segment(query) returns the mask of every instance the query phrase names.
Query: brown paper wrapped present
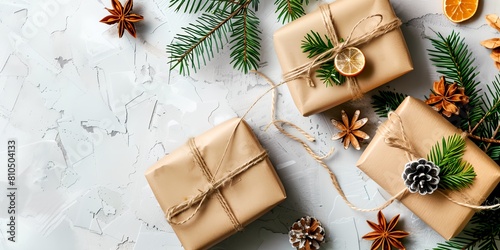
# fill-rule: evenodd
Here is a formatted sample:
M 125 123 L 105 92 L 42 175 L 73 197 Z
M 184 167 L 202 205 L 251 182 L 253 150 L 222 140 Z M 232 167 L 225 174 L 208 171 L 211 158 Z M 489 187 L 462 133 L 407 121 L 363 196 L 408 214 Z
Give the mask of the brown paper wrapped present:
M 162 209 L 166 214 L 172 227 L 185 249 L 206 249 L 231 235 L 268 211 L 286 198 L 285 191 L 265 151 L 259 143 L 249 126 L 242 120 L 235 118 L 221 124 L 198 136 L 176 150 L 165 156 L 149 169 L 145 174 L 151 188 Z M 186 210 L 181 212 L 177 215 L 171 213 L 177 208 L 182 208 Z M 201 198 L 196 202 L 195 197 Z
M 448 200 L 445 195 L 457 201 L 473 205 L 480 205 L 498 184 L 500 180 L 500 167 L 470 140 L 466 138 L 466 148 L 463 160 L 472 164 L 477 175 L 471 187 L 455 191 L 448 191 L 436 192 L 430 195 L 420 195 L 416 193 L 407 193 L 400 198 L 401 202 L 423 221 L 445 238 L 449 239 L 457 235 L 465 226 L 474 214 L 474 210 Z M 425 157 L 430 151 L 431 147 L 444 138 L 461 132 L 438 113 L 421 101 L 408 96 L 395 112 L 399 117 L 406 136 L 414 151 L 421 157 Z M 379 130 L 360 158 L 357 164 L 359 168 L 390 194 L 394 196 L 406 188 L 401 176 L 408 159 L 403 150 L 388 145 L 385 140 L 385 136 L 381 134 Z M 388 120 L 381 126 L 390 126 L 396 130 L 399 125 Z
M 374 18 L 361 22 L 358 27 L 354 28 L 359 21 L 373 15 L 382 15 L 380 26 L 388 25 L 393 22 L 399 22 L 397 26 L 386 33 L 382 32 L 379 36 L 357 46 L 365 55 L 366 63 L 362 72 L 356 77 L 359 94 L 367 92 L 408 72 L 413 69 L 411 59 L 403 36 L 399 27 L 400 21 L 396 17 L 389 0 L 338 0 L 328 5 L 334 30 L 338 39 L 347 39 L 352 31 L 351 41 L 372 31 L 380 19 Z M 298 67 L 314 60 L 307 58 L 307 54 L 302 51 L 301 44 L 306 34 L 312 30 L 323 35 L 328 33 L 325 24 L 322 10 L 317 10 L 294 21 L 277 30 L 274 35 L 274 46 L 286 81 L 294 102 L 301 113 L 306 116 L 324 111 L 352 99 L 355 95 L 347 82 L 340 86 L 326 87 L 322 81 L 314 76 L 317 67 L 311 69 L 310 75 L 315 87 L 309 86 L 308 81 L 303 78 L 288 81 L 286 75 Z

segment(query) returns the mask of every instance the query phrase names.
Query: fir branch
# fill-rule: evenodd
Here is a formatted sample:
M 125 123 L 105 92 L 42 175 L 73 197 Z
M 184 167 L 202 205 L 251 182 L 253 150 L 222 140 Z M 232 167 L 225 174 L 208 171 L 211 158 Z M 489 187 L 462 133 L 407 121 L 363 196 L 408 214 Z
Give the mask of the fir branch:
M 438 39 L 428 38 L 435 49 L 428 49 L 430 59 L 437 68 L 437 72 L 444 75 L 446 78 L 456 82 L 459 86 L 463 86 L 465 89 L 465 93 L 470 99 L 469 104 L 470 110 L 467 111 L 468 118 L 461 125 L 462 130 L 466 131 L 471 129 L 482 117 L 482 110 L 480 106 L 481 99 L 478 95 L 479 90 L 477 88 L 479 84 L 475 79 L 479 73 L 477 71 L 477 67 L 473 66 L 474 60 L 472 57 L 472 53 L 468 48 L 460 34 L 453 31 L 449 36 L 445 37 L 439 33 L 435 33 Z
M 445 165 L 448 166 L 444 168 L 445 171 L 440 172 L 440 178 L 439 187 L 442 189 L 457 190 L 468 187 L 472 185 L 476 174 L 471 164 L 467 162 L 463 161 L 458 161 L 451 164 Z
M 487 121 L 491 117 L 490 121 L 497 122 L 499 117 L 498 115 L 500 111 L 500 81 L 499 76 L 496 76 L 494 81 L 492 82 L 493 90 L 490 86 L 486 86 L 490 95 L 492 98 L 491 102 L 488 96 L 485 96 L 485 101 L 483 98 L 482 100 L 485 104 L 486 111 L 484 109 L 484 114 L 481 118 L 476 124 L 470 131 L 471 134 L 475 132 L 479 126 L 483 125 L 483 122 Z M 494 125 L 498 127 L 498 124 Z M 497 135 L 492 135 L 493 137 Z
M 182 11 L 186 13 L 195 13 L 199 11 L 204 9 L 206 6 L 208 1 L 198 0 L 170 0 L 169 8 L 175 8 L 175 12 Z
M 475 214 L 470 223 L 470 228 L 465 229 L 460 235 L 444 243 L 438 243 L 438 246 L 432 250 L 471 250 L 475 247 L 486 250 L 495 249 L 499 250 L 496 242 L 500 240 L 500 215 L 499 210 L 485 210 Z
M 260 31 L 258 30 L 259 20 L 253 11 L 247 8 L 242 10 L 242 14 L 234 17 L 234 21 L 232 26 L 233 32 L 231 36 L 231 53 L 232 63 L 234 67 L 246 73 L 252 69 L 257 69 L 260 58 L 260 53 L 259 51 L 261 47 L 260 42 Z M 241 32 L 242 30 L 243 35 L 236 32 L 236 30 Z
M 488 148 L 486 152 L 489 157 L 491 158 L 495 161 L 499 161 L 500 159 L 500 145 L 493 145 Z
M 230 20 L 247 8 L 252 0 L 246 0 L 244 3 L 236 7 L 232 7 L 231 11 L 223 10 L 219 10 L 212 14 L 204 13 L 196 22 L 191 24 L 187 27 L 182 28 L 186 34 L 178 34 L 173 43 L 167 46 L 167 51 L 170 55 L 171 70 L 179 65 L 179 72 L 184 75 L 189 74 L 190 67 L 195 71 L 201 67 L 201 64 L 206 65 L 207 62 L 214 57 L 214 46 L 217 52 L 223 48 L 224 41 L 228 42 L 227 34 L 230 29 Z
M 427 156 L 427 159 L 433 162 L 440 167 L 440 174 L 439 172 L 440 179 L 439 186 L 441 189 L 458 190 L 472 185 L 474 179 L 476 175 L 471 164 L 462 160 L 466 147 L 465 140 L 459 135 L 454 135 L 447 138 L 448 139 L 443 138 L 441 144 L 437 143 L 432 147 L 430 152 Z
M 197 13 L 203 11 L 210 12 L 214 12 L 218 10 L 223 10 L 227 9 L 231 5 L 238 5 L 240 0 L 170 0 L 169 8 L 173 8 L 177 12 L 181 11 L 185 13 Z
M 304 15 L 305 15 L 305 11 L 303 7 L 303 4 L 309 4 L 309 0 L 275 0 L 275 4 L 277 8 L 275 13 L 279 13 L 278 16 L 278 20 L 279 20 L 283 23 L 289 22 L 295 20 Z
M 372 106 L 375 110 L 376 114 L 380 116 L 381 117 L 387 117 L 388 113 L 397 109 L 397 108 L 404 100 L 408 95 L 400 93 L 398 93 L 390 91 L 379 91 L 379 93 L 377 96 L 376 94 L 372 96 Z
M 217 53 L 223 46 L 224 42 L 228 40 L 226 35 L 229 29 L 228 18 L 224 18 L 223 15 L 209 14 L 205 13 L 194 23 L 191 24 L 187 27 L 182 28 L 185 32 L 185 34 L 178 34 L 173 43 L 167 46 L 167 53 L 170 54 L 170 64 L 172 69 L 178 66 L 181 74 L 189 74 L 189 69 L 191 68 L 195 70 L 195 71 L 201 67 L 201 64 L 206 65 L 207 61 L 214 57 L 214 46 Z
M 321 54 L 325 52 L 330 49 L 334 48 L 334 46 L 331 40 L 325 34 L 325 40 L 323 40 L 323 39 L 319 33 L 312 30 L 311 31 L 311 32 L 306 34 L 306 35 L 302 41 L 301 45 L 301 49 L 302 49 L 304 53 L 308 53 L 308 58 L 311 58 Z
M 308 59 L 319 55 L 335 47 L 332 42 L 326 35 L 324 41 L 319 33 L 311 30 L 311 32 L 307 34 L 302 41 L 301 46 L 304 53 L 308 53 Z M 316 71 L 316 76 L 323 81 L 326 86 L 340 85 L 344 83 L 347 78 L 339 73 L 335 67 L 333 62 L 329 62 L 321 65 Z M 340 42 L 343 42 L 342 38 Z

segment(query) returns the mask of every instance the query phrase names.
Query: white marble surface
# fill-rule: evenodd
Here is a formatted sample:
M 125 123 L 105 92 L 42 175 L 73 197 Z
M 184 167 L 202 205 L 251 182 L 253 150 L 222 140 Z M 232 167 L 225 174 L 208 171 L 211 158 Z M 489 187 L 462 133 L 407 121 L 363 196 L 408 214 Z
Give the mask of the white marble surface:
M 183 249 L 165 219 L 144 177 L 145 170 L 161 157 L 185 142 L 188 137 L 196 135 L 231 117 L 243 114 L 247 108 L 267 87 L 265 82 L 254 75 L 245 75 L 232 69 L 228 63 L 229 52 L 227 48 L 206 67 L 189 77 L 180 76 L 177 71 L 169 72 L 165 47 L 181 27 L 194 20 L 194 16 L 178 14 L 168 9 L 168 0 L 135 0 L 135 12 L 145 15 L 145 20 L 137 25 L 138 40 L 127 35 L 118 40 L 116 27 L 97 22 L 108 13 L 103 8 L 110 5 L 108 0 L 0 0 L 0 167 L 0 249 L 76 250 L 85 249 Z M 270 97 L 262 100 L 250 114 L 247 119 L 268 151 L 288 193 L 287 200 L 239 233 L 220 243 L 213 249 L 290 249 L 287 236 L 288 228 L 294 220 L 304 215 L 315 215 L 326 227 L 328 239 L 324 249 L 368 249 L 371 243 L 359 238 L 370 230 L 365 220 L 376 220 L 376 213 L 361 213 L 349 209 L 338 196 L 325 172 L 307 156 L 302 148 L 273 129 L 263 130 L 270 119 Z M 415 65 L 414 71 L 380 88 L 397 90 L 421 98 L 427 93 L 438 76 L 429 62 L 426 51 L 431 43 L 424 38 L 435 30 L 447 35 L 453 30 L 460 32 L 474 53 L 480 74 L 478 78 L 483 84 L 491 82 L 497 73 L 489 56 L 489 51 L 479 45 L 479 41 L 500 35 L 484 23 L 484 15 L 491 13 L 500 14 L 500 4 L 496 1 L 482 1 L 476 16 L 464 24 L 453 24 L 442 15 L 441 0 L 392 0 L 395 11 L 404 22 L 402 29 Z M 333 117 L 338 118 L 341 108 L 351 112 L 358 107 L 370 120 L 366 129 L 372 136 L 380 121 L 371 110 L 369 94 L 360 101 L 348 103 L 325 113 L 304 118 L 296 110 L 286 88 L 280 88 L 278 111 L 279 117 L 295 122 L 318 139 L 311 147 L 325 154 L 332 146 L 337 149 L 328 162 L 352 202 L 363 207 L 372 207 L 383 202 L 389 196 L 354 166 L 361 153 L 352 149 L 344 150 L 339 142 L 329 140 L 335 131 L 328 121 Z M 17 243 L 7 241 L 6 152 L 7 138 L 16 138 L 18 145 Z M 396 203 L 384 210 L 388 218 L 401 213 L 401 227 L 412 234 L 403 241 L 409 250 L 431 248 L 444 239 L 423 223 L 400 203 Z M 262 71 L 276 81 L 280 80 L 280 70 L 272 45 L 272 33 L 282 25 L 276 22 L 273 1 L 262 1 L 258 13 L 262 23 Z

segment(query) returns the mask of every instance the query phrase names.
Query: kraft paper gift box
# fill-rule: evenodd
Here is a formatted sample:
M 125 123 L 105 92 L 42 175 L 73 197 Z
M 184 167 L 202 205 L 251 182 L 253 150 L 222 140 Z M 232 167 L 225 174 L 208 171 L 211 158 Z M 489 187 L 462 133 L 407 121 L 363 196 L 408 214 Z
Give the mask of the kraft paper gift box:
M 414 69 L 411 60 L 402 32 L 399 27 L 391 31 L 357 47 L 364 53 L 366 60 L 364 70 L 356 76 L 361 92 L 365 93 L 394 79 Z M 327 33 L 320 10 L 316 10 L 286 25 L 275 32 L 274 37 L 274 47 L 280 63 L 283 74 L 313 59 L 307 59 L 307 54 L 302 51 L 301 44 L 305 36 L 313 30 L 320 33 L 323 38 Z M 326 87 L 322 80 L 316 77 L 315 68 L 313 68 L 310 75 L 316 87 L 310 87 L 305 79 L 299 79 L 287 82 L 288 87 L 295 104 L 301 113 L 306 116 L 324 111 L 354 98 L 346 83 L 340 86 L 332 86 Z M 383 15 L 381 26 L 397 19 L 389 0 L 338 0 L 328 5 L 333 17 L 333 23 L 338 38 L 346 39 L 357 23 L 362 19 L 375 14 Z M 372 21 L 361 22 L 353 36 L 354 37 L 372 30 L 375 25 Z
M 459 130 L 440 115 L 423 102 L 408 96 L 395 112 L 401 119 L 406 136 L 414 149 L 419 155 L 418 157 L 425 157 L 430 151 L 431 147 L 441 140 L 455 134 L 462 134 Z M 473 215 L 475 210 L 451 202 L 440 191 L 429 195 L 421 195 L 417 193 L 407 193 L 399 200 L 423 221 L 446 239 L 450 239 L 462 231 Z M 357 164 L 359 168 L 391 195 L 395 195 L 406 188 L 402 176 L 405 165 L 409 161 L 403 150 L 386 145 L 384 136 L 378 132 L 363 153 Z M 466 148 L 463 160 L 467 161 L 472 164 L 477 175 L 471 187 L 455 191 L 442 191 L 454 200 L 474 205 L 480 205 L 488 196 L 498 184 L 500 180 L 500 167 L 470 140 L 466 138 Z M 390 121 L 386 121 L 383 125 L 388 125 Z M 390 126 L 399 126 L 393 124 Z
M 213 177 L 212 186 L 234 173 L 239 167 L 250 164 L 250 168 L 231 178 L 204 199 L 201 203 L 192 204 L 189 209 L 172 218 L 173 222 L 179 222 L 194 214 L 194 216 L 183 224 L 177 225 L 170 223 L 172 227 L 185 249 L 207 249 L 236 232 L 236 224 L 231 221 L 231 215 L 244 227 L 268 211 L 286 198 L 285 191 L 280 180 L 265 151 L 262 147 L 246 122 L 237 118 L 233 118 L 205 132 L 164 157 L 147 170 L 145 174 L 151 188 L 163 211 L 168 214 L 169 209 L 191 199 L 202 192 L 208 190 L 211 185 L 200 167 L 200 161 L 196 161 L 195 157 L 205 163 L 208 175 Z M 224 199 L 228 203 L 224 206 L 219 199 Z

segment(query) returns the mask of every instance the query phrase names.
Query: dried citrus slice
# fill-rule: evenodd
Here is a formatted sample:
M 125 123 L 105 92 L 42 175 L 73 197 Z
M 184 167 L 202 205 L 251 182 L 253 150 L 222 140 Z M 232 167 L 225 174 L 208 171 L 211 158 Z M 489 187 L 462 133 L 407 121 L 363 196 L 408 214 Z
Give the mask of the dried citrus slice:
M 335 67 L 339 73 L 345 76 L 355 76 L 359 74 L 363 69 L 365 65 L 365 58 L 363 53 L 358 48 L 352 47 L 347 47 L 336 55 L 334 62 Z
M 469 19 L 476 13 L 478 6 L 478 0 L 444 0 L 443 3 L 444 13 L 449 20 L 456 23 L 464 21 Z

